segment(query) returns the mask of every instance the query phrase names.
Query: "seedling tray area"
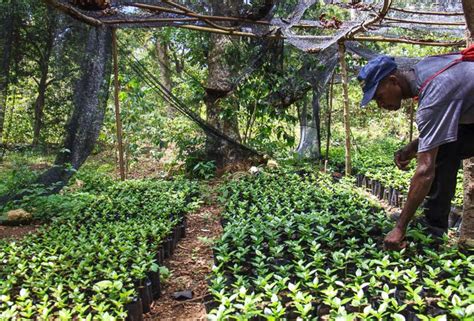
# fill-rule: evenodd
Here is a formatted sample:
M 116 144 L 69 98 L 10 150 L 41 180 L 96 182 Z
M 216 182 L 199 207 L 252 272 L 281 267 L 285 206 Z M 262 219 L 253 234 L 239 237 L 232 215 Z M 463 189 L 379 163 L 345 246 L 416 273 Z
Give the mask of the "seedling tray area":
M 0 241 L 0 320 L 124 320 L 140 320 L 149 307 L 152 298 L 160 296 L 160 265 L 164 257 L 169 256 L 178 239 L 184 235 L 185 214 L 196 207 L 198 191 L 196 184 L 188 181 L 143 180 L 139 181 L 131 180 L 113 184 L 104 191 L 90 198 L 79 211 L 63 214 L 52 219 L 51 224 L 42 228 L 35 234 L 18 241 Z
M 446 239 L 434 241 L 420 226 L 411 226 L 407 237 L 408 247 L 400 252 L 383 251 L 383 238 L 393 225 L 384 212 L 360 193 L 350 181 L 335 182 L 326 176 L 300 175 L 281 171 L 273 173 L 265 173 L 228 182 L 221 192 L 221 200 L 225 207 L 222 217 L 223 235 L 214 247 L 215 263 L 210 281 L 210 295 L 207 305 L 210 320 L 474 320 L 474 256 L 464 253 Z
M 399 169 L 394 165 L 393 152 L 400 149 L 399 142 L 395 143 L 387 141 L 367 143 L 355 154 L 352 160 L 353 171 L 358 177 L 357 183 L 360 187 L 364 186 L 373 194 L 381 199 L 385 199 L 390 205 L 402 207 L 406 199 L 411 179 L 414 175 L 416 162 L 412 161 L 407 170 L 403 171 Z M 455 195 L 452 201 L 452 206 L 459 209 L 463 207 L 463 175 L 461 169 L 457 176 L 457 182 Z M 335 147 L 331 152 L 330 160 L 334 170 L 343 171 L 344 167 L 344 149 Z

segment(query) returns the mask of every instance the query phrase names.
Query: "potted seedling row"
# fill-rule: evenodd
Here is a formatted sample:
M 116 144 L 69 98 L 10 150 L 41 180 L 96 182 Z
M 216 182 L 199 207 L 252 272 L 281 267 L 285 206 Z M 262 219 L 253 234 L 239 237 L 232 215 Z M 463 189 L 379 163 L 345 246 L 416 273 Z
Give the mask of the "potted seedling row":
M 446 244 L 443 251 L 432 250 L 433 240 L 417 228 L 409 231 L 408 238 L 420 246 L 411 246 L 402 252 L 388 253 L 382 250 L 383 235 L 392 227 L 381 210 L 377 209 L 346 182 L 335 184 L 329 179 L 295 175 L 282 172 L 232 181 L 221 191 L 225 210 L 222 214 L 227 221 L 221 238 L 214 248 L 215 264 L 209 285 L 212 297 L 206 300 L 211 319 L 240 319 L 265 320 L 288 319 L 384 319 L 407 320 L 435 318 L 467 318 L 473 311 L 468 286 L 472 281 L 473 258 Z M 426 266 L 436 265 L 430 270 Z
M 110 186 L 104 194 L 96 195 L 87 208 L 87 212 L 61 216 L 53 220 L 52 224 L 39 230 L 36 235 L 28 236 L 21 242 L 0 242 L 0 274 L 3 281 L 0 285 L 0 319 L 34 318 L 68 320 L 76 318 L 121 319 L 140 320 L 149 307 L 150 301 L 160 295 L 160 266 L 164 258 L 164 244 L 170 244 L 170 251 L 174 250 L 176 243 L 183 235 L 186 213 L 196 207 L 197 186 L 192 182 L 144 181 L 130 181 Z

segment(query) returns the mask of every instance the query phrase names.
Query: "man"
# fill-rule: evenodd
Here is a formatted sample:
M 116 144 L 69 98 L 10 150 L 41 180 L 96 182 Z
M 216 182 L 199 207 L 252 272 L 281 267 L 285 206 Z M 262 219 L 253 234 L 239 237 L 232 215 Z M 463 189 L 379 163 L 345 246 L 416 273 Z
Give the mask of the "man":
M 387 249 L 400 250 L 406 246 L 405 236 L 407 228 L 417 209 L 427 196 L 424 206 L 424 224 L 432 235 L 440 236 L 447 231 L 449 213 L 456 186 L 456 176 L 462 160 L 474 156 L 474 61 L 457 61 L 462 55 L 444 55 L 424 58 L 410 70 L 404 71 L 399 70 L 393 58 L 386 56 L 379 56 L 368 63 L 360 72 L 358 78 L 362 83 L 364 95 L 361 105 L 366 105 L 373 98 L 379 107 L 388 110 L 398 110 L 401 106 L 401 100 L 418 97 L 419 105 L 415 115 L 420 137 L 395 153 L 394 160 L 398 168 L 405 170 L 411 159 L 417 158 L 416 171 L 411 181 L 407 199 L 396 225 L 386 236 L 384 242 Z

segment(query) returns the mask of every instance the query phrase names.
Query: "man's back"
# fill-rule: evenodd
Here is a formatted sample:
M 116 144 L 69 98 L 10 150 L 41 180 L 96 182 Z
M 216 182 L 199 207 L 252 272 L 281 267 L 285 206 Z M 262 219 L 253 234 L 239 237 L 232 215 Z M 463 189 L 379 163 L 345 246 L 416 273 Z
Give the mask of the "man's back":
M 458 124 L 469 124 L 474 123 L 474 62 L 470 62 L 462 61 L 452 66 L 432 79 L 424 88 L 419 97 L 419 106 L 416 117 L 418 126 L 420 133 L 420 140 L 419 151 L 425 151 L 457 139 Z M 439 56 L 427 57 L 415 65 L 414 69 L 417 93 L 425 81 L 456 59 L 461 55 L 445 55 Z

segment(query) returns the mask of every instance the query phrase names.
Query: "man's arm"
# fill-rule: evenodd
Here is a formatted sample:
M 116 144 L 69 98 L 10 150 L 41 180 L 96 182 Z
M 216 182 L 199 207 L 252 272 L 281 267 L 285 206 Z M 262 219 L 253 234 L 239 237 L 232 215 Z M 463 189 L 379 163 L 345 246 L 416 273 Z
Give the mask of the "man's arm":
M 435 176 L 435 166 L 438 147 L 425 152 L 418 153 L 417 158 L 417 168 L 411 182 L 406 202 L 400 215 L 400 217 L 395 227 L 387 235 L 384 241 L 386 249 L 400 250 L 406 246 L 404 239 L 407 227 L 414 215 L 417 209 L 423 201 L 427 194 L 428 194 Z

